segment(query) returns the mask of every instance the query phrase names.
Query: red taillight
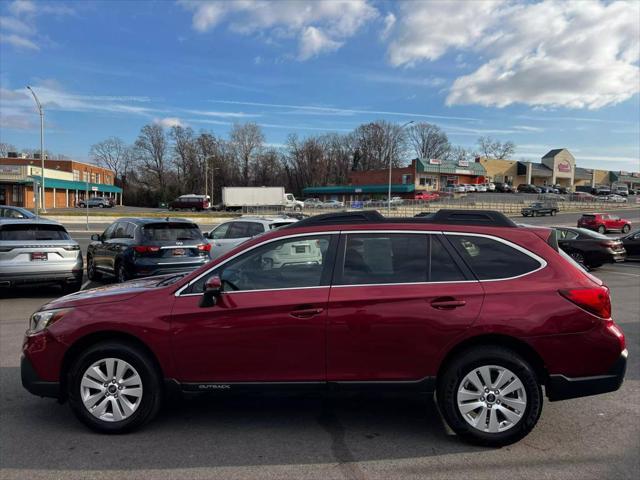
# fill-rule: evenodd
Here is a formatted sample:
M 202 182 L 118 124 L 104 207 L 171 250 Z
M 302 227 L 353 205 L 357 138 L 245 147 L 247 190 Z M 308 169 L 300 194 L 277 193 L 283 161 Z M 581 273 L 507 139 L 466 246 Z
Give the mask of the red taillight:
M 154 253 L 160 251 L 160 247 L 156 246 L 147 246 L 141 245 L 143 246 L 135 246 L 133 247 L 135 251 L 136 252 L 141 254 Z
M 211 250 L 211 244 L 201 244 L 203 245 L 198 245 L 197 247 L 199 251 L 208 252 Z
M 560 294 L 572 302 L 591 313 L 604 319 L 611 318 L 611 305 L 609 293 L 609 289 L 603 285 L 599 287 L 559 290 Z

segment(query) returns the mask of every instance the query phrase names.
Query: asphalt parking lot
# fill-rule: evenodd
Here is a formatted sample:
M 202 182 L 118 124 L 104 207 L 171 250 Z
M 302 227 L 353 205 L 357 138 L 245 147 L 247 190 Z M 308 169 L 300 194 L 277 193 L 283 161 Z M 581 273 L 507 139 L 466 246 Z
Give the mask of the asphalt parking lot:
M 620 479 L 635 478 L 640 466 L 640 346 L 640 263 L 628 263 L 604 266 L 595 273 L 611 287 L 614 317 L 625 331 L 630 355 L 626 381 L 619 392 L 556 403 L 546 403 L 538 427 L 521 442 L 498 450 L 469 446 L 447 432 L 431 398 L 357 396 L 324 398 L 297 396 L 199 397 L 174 401 L 164 408 L 158 419 L 139 432 L 125 435 L 108 436 L 91 433 L 73 417 L 67 405 L 29 395 L 20 384 L 19 359 L 22 337 L 30 314 L 42 304 L 61 294 L 56 288 L 23 289 L 0 300 L 0 477 L 4 479 L 75 478 L 226 478 L 364 479 L 389 478 L 513 478 Z

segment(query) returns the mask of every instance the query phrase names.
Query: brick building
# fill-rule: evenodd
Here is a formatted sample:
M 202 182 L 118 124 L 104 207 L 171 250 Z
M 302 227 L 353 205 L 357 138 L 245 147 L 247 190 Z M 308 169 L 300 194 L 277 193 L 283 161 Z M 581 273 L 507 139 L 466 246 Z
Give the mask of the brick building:
M 78 201 L 88 197 L 101 196 L 113 198 L 117 204 L 122 204 L 122 189 L 114 185 L 115 179 L 114 172 L 108 169 L 87 163 L 70 160 L 59 160 L 45 159 L 44 183 L 45 187 L 45 205 L 46 209 L 55 208 L 74 207 Z M 35 189 L 39 188 L 42 174 L 41 167 L 41 160 L 37 158 L 21 158 L 17 156 L 0 158 L 0 205 L 10 205 L 35 208 Z

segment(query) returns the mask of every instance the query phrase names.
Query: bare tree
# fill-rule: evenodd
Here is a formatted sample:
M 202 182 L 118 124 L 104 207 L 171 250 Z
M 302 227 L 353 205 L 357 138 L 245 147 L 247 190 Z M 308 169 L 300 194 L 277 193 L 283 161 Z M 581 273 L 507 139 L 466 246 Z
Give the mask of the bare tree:
M 0 142 L 0 157 L 7 157 L 9 152 L 17 152 L 17 151 L 14 145 L 8 143 L 2 142 Z
M 204 187 L 203 176 L 198 164 L 198 146 L 192 128 L 179 126 L 173 126 L 169 132 L 169 137 L 173 140 L 174 164 L 176 168 L 179 190 L 194 193 L 204 193 Z
M 134 144 L 136 160 L 144 170 L 141 174 L 141 182 L 145 184 L 154 191 L 154 185 L 161 199 L 166 198 L 166 193 L 167 179 L 169 168 L 167 156 L 168 144 L 165 132 L 161 125 L 154 124 L 149 124 L 142 128 L 138 137 Z
M 262 150 L 265 139 L 264 135 L 260 127 L 255 123 L 247 123 L 245 124 L 235 124 L 232 128 L 230 134 L 230 141 L 235 151 L 241 166 L 242 178 L 244 184 L 248 186 L 250 183 L 251 164 L 255 159 L 256 155 Z
M 515 144 L 511 141 L 501 142 L 490 137 L 483 137 L 485 136 L 479 138 L 477 142 L 481 155 L 487 158 L 490 158 L 502 160 L 512 157 L 515 151 Z
M 117 137 L 110 137 L 103 141 L 93 145 L 90 149 L 89 155 L 94 161 L 98 165 L 112 170 L 117 178 L 121 179 L 125 177 L 130 168 L 130 164 L 132 159 L 131 148 L 126 145 L 124 141 Z
M 408 140 L 412 147 L 415 153 L 419 158 L 430 159 L 442 159 L 447 157 L 451 147 L 445 132 L 441 130 L 438 126 L 424 122 L 420 122 L 410 126 L 407 130 Z
M 354 164 L 354 169 L 361 170 L 379 169 L 386 168 L 391 160 L 393 166 L 399 166 L 406 149 L 406 138 L 405 133 L 400 126 L 383 120 L 378 121 L 358 126 L 353 133 L 354 156 L 358 159 Z

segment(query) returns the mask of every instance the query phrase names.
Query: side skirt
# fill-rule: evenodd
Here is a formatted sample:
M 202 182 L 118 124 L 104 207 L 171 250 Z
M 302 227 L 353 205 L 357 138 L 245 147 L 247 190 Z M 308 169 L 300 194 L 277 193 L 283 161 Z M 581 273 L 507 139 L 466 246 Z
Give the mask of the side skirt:
M 419 380 L 403 381 L 350 381 L 308 382 L 207 382 L 199 383 L 191 382 L 181 383 L 171 379 L 164 381 L 172 390 L 178 389 L 185 392 L 245 393 L 256 392 L 357 392 L 361 391 L 372 392 L 402 392 L 431 393 L 435 390 L 436 378 L 430 376 Z

